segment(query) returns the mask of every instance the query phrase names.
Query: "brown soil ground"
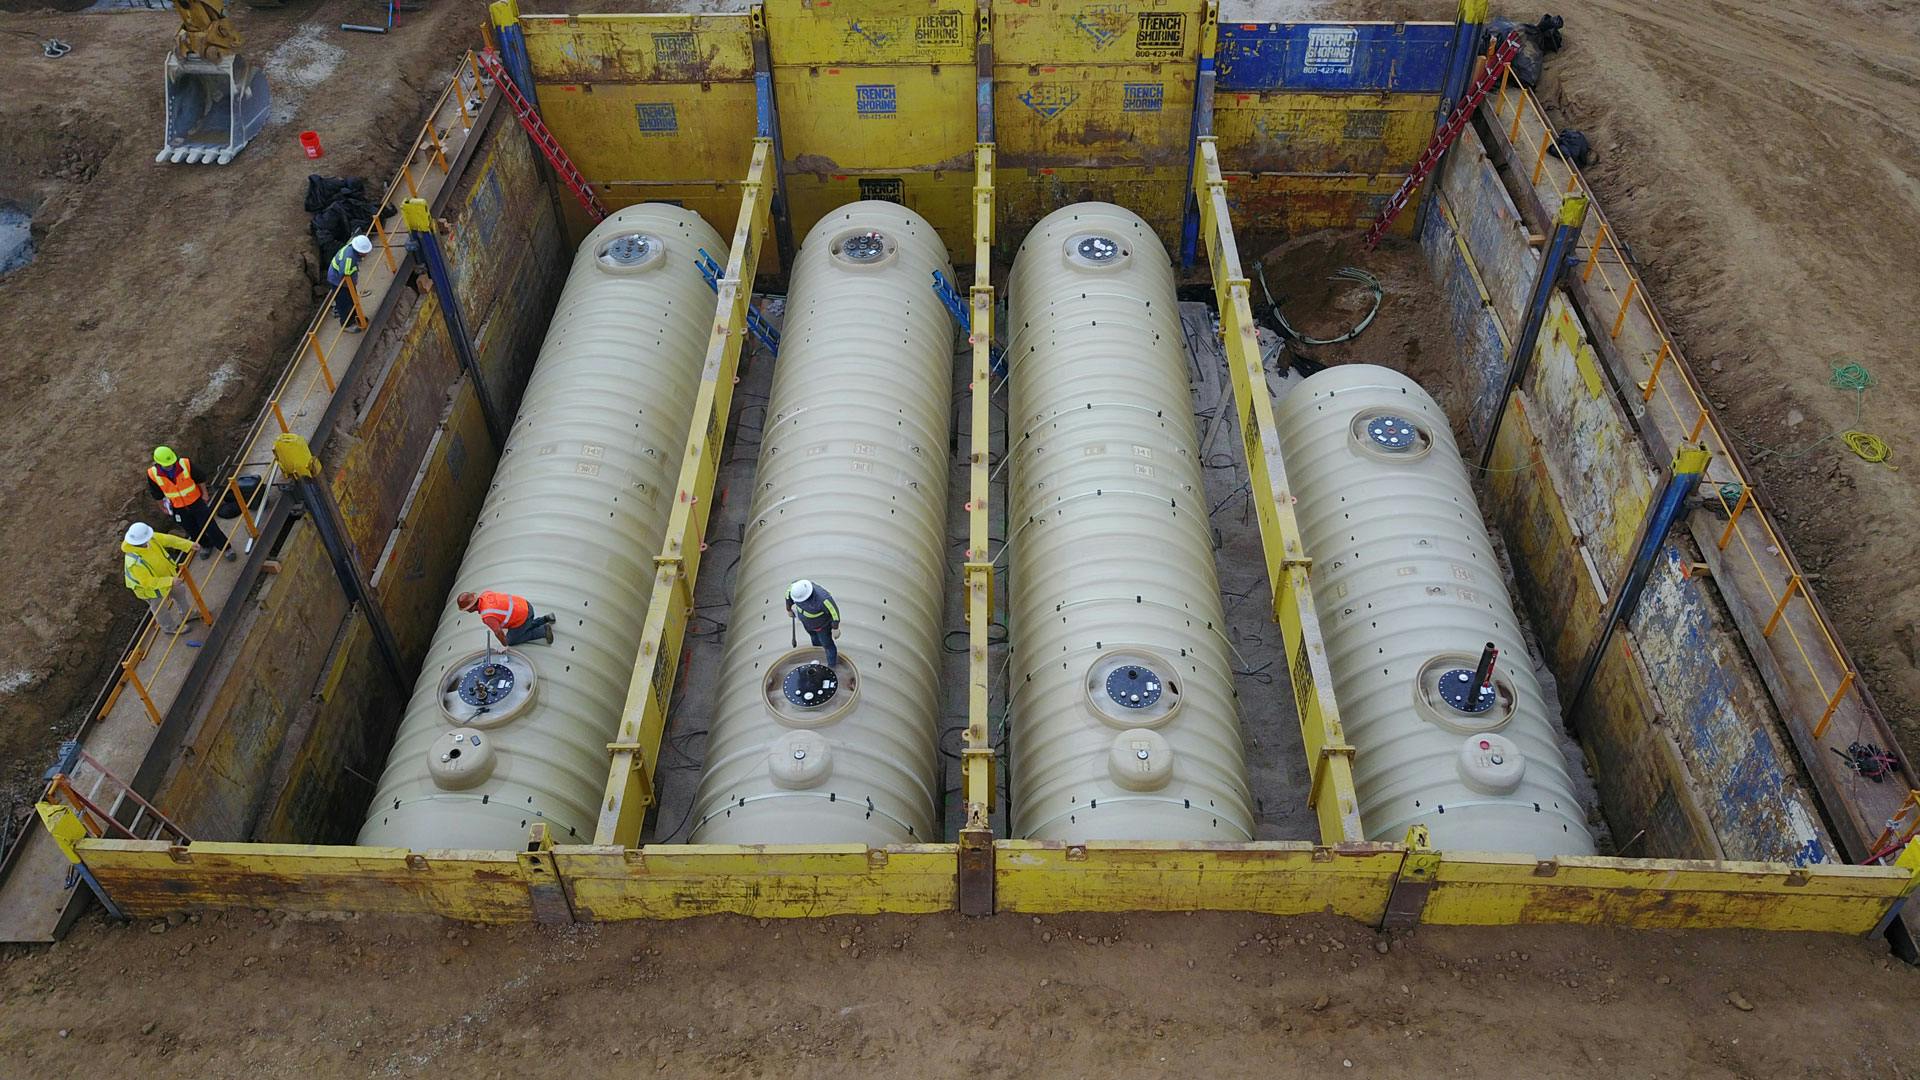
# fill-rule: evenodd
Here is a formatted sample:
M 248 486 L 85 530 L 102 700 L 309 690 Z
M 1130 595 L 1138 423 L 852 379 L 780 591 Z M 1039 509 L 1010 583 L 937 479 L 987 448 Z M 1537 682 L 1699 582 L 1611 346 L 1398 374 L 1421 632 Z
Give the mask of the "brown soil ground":
M 753 1077 L 1114 1075 L 1908 1077 L 1920 975 L 1887 961 L 1879 944 L 1797 935 L 1622 933 L 1601 929 L 1422 930 L 1379 953 L 1375 934 L 1340 919 L 1279 920 L 1237 915 L 846 919 L 759 925 L 735 918 L 553 930 L 472 928 L 433 920 L 314 921 L 241 912 L 175 926 L 88 921 L 52 949 L 0 949 L 0 1076 L 705 1075 Z M 10 506 L 0 544 L 33 569 L 13 591 L 21 613 L 0 648 L 0 781 L 24 781 L 87 702 L 135 612 L 118 586 L 111 539 L 142 504 L 138 469 L 160 438 L 218 461 L 254 411 L 312 305 L 297 130 L 322 130 L 329 173 L 384 176 L 479 10 L 440 2 L 392 37 L 357 37 L 330 28 L 368 16 L 369 4 L 334 2 L 238 14 L 256 57 L 292 39 L 274 92 L 296 108 L 227 169 L 157 166 L 159 57 L 171 35 L 172 15 L 0 15 L 0 27 L 66 38 L 76 52 L 48 62 L 26 38 L 0 34 L 0 196 L 35 206 L 41 258 L 0 285 L 9 403 L 0 418 L 0 494 Z M 1662 301 L 1742 436 L 1789 450 L 1853 420 L 1851 400 L 1826 386 L 1829 363 L 1861 361 L 1879 376 L 1863 425 L 1892 439 L 1900 461 L 1920 396 L 1904 354 L 1920 295 L 1908 264 L 1920 244 L 1920 46 L 1889 4 L 1593 2 L 1571 15 L 1568 51 L 1551 59 L 1548 101 L 1601 147 L 1594 181 L 1644 261 Z M 1902 475 L 1827 447 L 1758 462 L 1800 549 L 1889 710 L 1911 734 L 1920 569 L 1895 549 L 1920 510 Z M 1420 334 L 1397 330 L 1363 339 L 1352 358 L 1417 365 Z M 1319 330 L 1343 323 L 1351 298 L 1303 296 Z M 1417 285 L 1394 272 L 1386 283 L 1395 306 Z
M 441 1 L 385 37 L 341 32 L 338 23 L 373 19 L 368 0 L 332 0 L 271 11 L 235 6 L 246 54 L 268 71 L 278 119 L 228 167 L 157 165 L 152 159 L 162 140 L 161 65 L 179 22 L 171 11 L 0 14 L 0 174 L 0 198 L 32 207 L 39 255 L 31 265 L 0 280 L 0 337 L 5 349 L 6 405 L 0 412 L 0 545 L 22 570 L 10 588 L 8 631 L 0 640 L 0 797 L 30 803 L 56 743 L 75 730 L 142 609 L 120 584 L 118 537 L 132 519 L 158 523 L 142 474 L 154 443 L 170 443 L 211 472 L 235 447 L 312 313 L 317 269 L 302 202 L 307 174 L 363 176 L 383 187 L 426 108 L 448 79 L 457 48 L 478 41 L 479 7 Z M 310 163 L 295 136 L 307 128 L 321 133 L 326 157 Z M 65 39 L 74 50 L 58 60 L 44 59 L 33 38 Z
M 1861 941 L 1802 935 L 1624 932 L 1601 929 L 1424 930 L 1392 940 L 1334 917 L 1283 920 L 1241 915 L 902 917 L 759 923 L 737 918 L 570 928 L 473 928 L 427 920 L 304 921 L 242 911 L 182 925 L 86 923 L 54 949 L 0 951 L 0 1075 L 190 1077 L 472 1076 L 931 1077 L 1323 1076 L 1328 1077 L 1912 1077 L 1911 1017 L 1920 1005 L 1920 976 Z
M 1587 171 L 1607 211 L 1643 265 L 1652 291 L 1755 469 L 1795 551 L 1816 577 L 1815 587 L 1907 750 L 1920 751 L 1920 564 L 1911 557 L 1920 504 L 1911 473 L 1920 456 L 1920 371 L 1912 363 L 1920 286 L 1914 260 L 1920 248 L 1920 34 L 1913 4 L 1862 0 L 1694 0 L 1682 3 L 1597 0 L 1565 7 L 1567 49 L 1548 58 L 1543 100 L 1559 124 L 1586 130 L 1600 156 Z M 1828 434 L 1854 428 L 1876 433 L 1892 444 L 1894 468 L 1861 461 Z M 1856 395 L 1829 385 L 1834 365 L 1864 363 L 1876 380 L 1856 414 Z M 1538 17 L 1538 9 L 1507 6 L 1518 17 Z

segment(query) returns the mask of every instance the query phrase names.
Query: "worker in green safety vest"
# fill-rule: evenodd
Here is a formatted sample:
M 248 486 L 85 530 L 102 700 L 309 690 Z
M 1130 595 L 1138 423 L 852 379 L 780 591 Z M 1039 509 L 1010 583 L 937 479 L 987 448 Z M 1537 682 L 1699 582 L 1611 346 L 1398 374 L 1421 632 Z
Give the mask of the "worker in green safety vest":
M 347 333 L 358 333 L 362 329 L 355 318 L 354 291 L 357 287 L 357 274 L 359 267 L 359 257 L 369 254 L 374 247 L 366 235 L 355 235 L 339 249 L 329 264 L 327 274 L 328 284 L 337 288 L 333 298 L 334 313 Z

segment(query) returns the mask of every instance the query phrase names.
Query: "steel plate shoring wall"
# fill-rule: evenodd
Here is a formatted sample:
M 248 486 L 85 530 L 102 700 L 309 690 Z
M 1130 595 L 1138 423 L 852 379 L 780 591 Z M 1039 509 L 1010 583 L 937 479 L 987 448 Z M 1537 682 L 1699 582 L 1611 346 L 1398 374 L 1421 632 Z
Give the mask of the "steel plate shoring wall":
M 662 203 L 619 210 L 591 232 L 579 249 L 362 831 L 361 845 L 520 851 L 532 825 L 545 822 L 560 842 L 590 841 L 607 772 L 607 743 L 615 734 L 655 576 L 652 555 L 661 547 L 695 400 L 715 301 L 696 266 L 697 252 L 725 252 L 725 241 L 695 213 Z M 454 606 L 454 594 L 484 589 L 523 595 L 537 614 L 556 616 L 554 644 L 530 643 L 504 653 L 477 617 Z
M 1155 232 L 1137 214 L 1109 204 L 1082 202 L 1047 215 L 1023 241 L 1010 278 L 1012 475 L 1010 485 L 1011 807 L 1015 837 L 1052 840 L 1245 840 L 1253 838 L 1253 812 L 1194 426 L 1172 266 Z
M 717 702 L 693 808 L 695 843 L 863 843 L 871 845 L 938 841 L 940 686 L 954 325 L 931 286 L 935 270 L 952 277 L 941 240 L 923 218 L 898 204 L 866 200 L 833 210 L 810 230 L 795 260 L 749 515 L 733 584 L 732 613 L 719 670 Z M 790 582 L 804 577 L 827 589 L 837 601 L 842 624 L 837 668 L 827 671 L 821 652 L 795 633 L 783 604 Z
M 1428 827 L 1433 847 L 1453 851 L 1520 852 L 1542 857 L 1594 854 L 1594 844 L 1556 739 L 1557 710 L 1538 686 L 1498 563 L 1443 410 L 1415 381 L 1388 368 L 1360 364 L 1335 367 L 1312 376 L 1285 397 L 1275 419 L 1306 551 L 1313 558 L 1314 593 L 1345 731 L 1356 750 L 1353 776 L 1369 840 L 1400 841 L 1416 823 Z M 1475 669 L 1488 642 L 1499 650 L 1490 690 L 1481 692 Z

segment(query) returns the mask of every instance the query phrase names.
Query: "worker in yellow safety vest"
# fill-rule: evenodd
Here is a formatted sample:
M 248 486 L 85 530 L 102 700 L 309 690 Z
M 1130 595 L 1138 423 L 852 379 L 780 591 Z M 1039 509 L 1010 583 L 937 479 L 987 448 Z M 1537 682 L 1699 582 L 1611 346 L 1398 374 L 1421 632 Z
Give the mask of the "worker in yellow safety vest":
M 354 301 L 360 257 L 371 253 L 373 246 L 369 238 L 363 234 L 354 236 L 338 250 L 328 266 L 327 277 L 329 286 L 338 286 L 334 295 L 333 312 L 347 333 L 359 333 L 362 329 L 354 318 L 355 307 Z
M 216 551 L 222 551 L 224 560 L 233 561 L 237 555 L 224 531 L 215 519 L 210 498 L 194 476 L 190 459 L 180 456 L 168 446 L 157 446 L 152 453 L 153 464 L 147 470 L 150 497 L 157 499 L 161 512 L 182 526 L 188 538 L 199 545 L 199 559 L 207 559 Z
M 193 551 L 195 546 L 190 540 L 159 533 L 145 523 L 135 523 L 127 529 L 122 542 L 124 582 L 137 597 L 146 601 L 156 623 L 163 632 L 175 632 L 186 622 L 200 616 L 190 603 L 176 595 L 179 584 L 178 568 L 169 552 L 177 551 L 183 554 Z

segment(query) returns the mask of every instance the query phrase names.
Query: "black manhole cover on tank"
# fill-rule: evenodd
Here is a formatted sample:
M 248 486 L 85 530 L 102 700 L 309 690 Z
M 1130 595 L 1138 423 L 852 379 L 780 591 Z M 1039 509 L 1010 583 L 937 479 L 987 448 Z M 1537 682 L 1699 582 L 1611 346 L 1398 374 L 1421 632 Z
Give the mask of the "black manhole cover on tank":
M 885 238 L 880 232 L 866 232 L 847 238 L 843 244 L 843 252 L 848 259 L 858 262 L 870 262 L 879 258 L 885 251 Z
M 515 674 L 506 663 L 483 661 L 467 669 L 461 676 L 458 687 L 458 695 L 463 702 L 476 707 L 484 707 L 499 703 L 510 695 L 516 683 Z
M 646 261 L 652 251 L 652 239 L 646 235 L 636 233 L 617 237 L 607 245 L 604 254 L 608 262 L 615 266 L 628 267 L 636 266 Z
M 812 708 L 820 706 L 831 700 L 837 692 L 838 678 L 832 669 L 821 663 L 810 662 L 798 666 L 787 672 L 782 681 L 782 693 L 790 703 L 803 708 Z
M 1382 415 L 1368 420 L 1366 425 L 1369 438 L 1381 447 L 1390 450 L 1404 450 L 1412 447 L 1418 439 L 1418 430 L 1410 421 L 1390 415 Z
M 1473 669 L 1462 668 L 1447 671 L 1440 678 L 1438 690 L 1439 696 L 1456 711 L 1471 714 L 1481 713 L 1491 708 L 1497 698 L 1497 693 L 1491 686 L 1480 688 L 1476 692 Z
M 1106 690 L 1111 700 L 1125 708 L 1134 709 L 1146 708 L 1159 700 L 1162 692 L 1162 681 L 1155 671 L 1140 665 L 1124 665 L 1110 672 L 1106 680 Z
M 1081 240 L 1077 246 L 1077 250 L 1081 257 L 1093 262 L 1106 262 L 1112 260 L 1119 252 L 1119 244 L 1111 238 L 1103 236 L 1090 236 Z

